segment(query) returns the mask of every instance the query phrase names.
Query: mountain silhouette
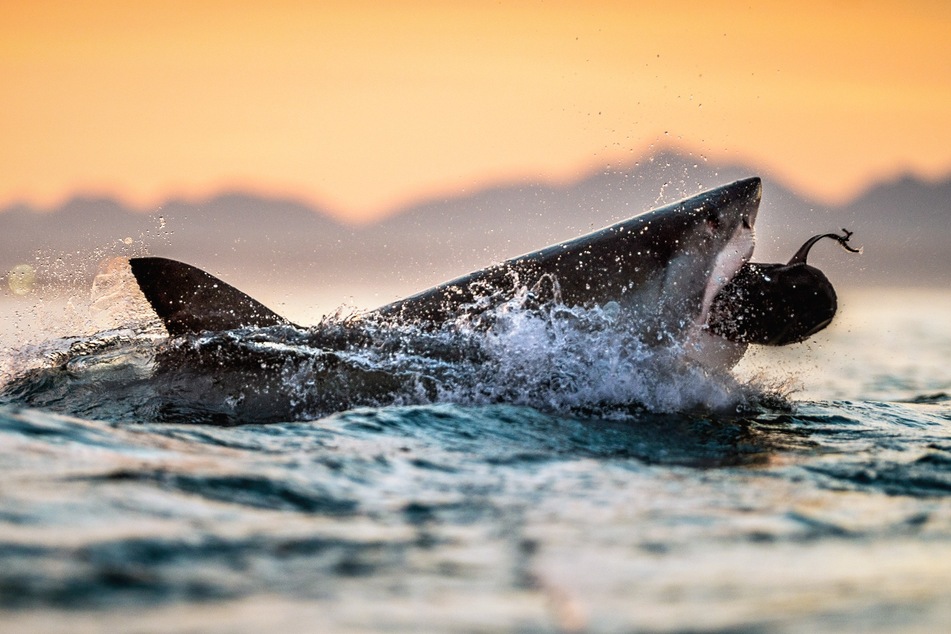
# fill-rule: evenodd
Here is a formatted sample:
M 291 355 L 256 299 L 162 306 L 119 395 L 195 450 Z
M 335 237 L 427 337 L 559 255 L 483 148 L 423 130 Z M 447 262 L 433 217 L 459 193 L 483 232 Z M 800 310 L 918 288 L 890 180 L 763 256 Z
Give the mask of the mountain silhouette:
M 809 236 L 846 228 L 855 232 L 853 243 L 864 246 L 864 256 L 852 256 L 829 243 L 813 250 L 809 262 L 823 269 L 834 283 L 858 285 L 946 285 L 951 277 L 951 179 L 930 183 L 908 176 L 877 184 L 847 204 L 831 207 L 803 198 L 759 170 L 743 165 L 717 165 L 687 154 L 667 151 L 629 165 L 599 170 L 568 184 L 510 183 L 451 198 L 432 199 L 398 210 L 374 225 L 355 227 L 339 223 L 326 212 L 296 201 L 231 192 L 198 202 L 171 200 L 150 213 L 135 212 L 108 198 L 75 198 L 52 210 L 41 211 L 19 204 L 0 211 L 0 275 L 19 263 L 31 263 L 40 275 L 58 283 L 79 286 L 88 283 L 102 259 L 148 253 L 185 260 L 252 290 L 256 287 L 293 282 L 318 291 L 325 285 L 369 284 L 396 289 L 391 298 L 552 243 L 574 237 L 713 186 L 759 173 L 764 178 L 763 202 L 757 222 L 756 261 L 786 261 Z

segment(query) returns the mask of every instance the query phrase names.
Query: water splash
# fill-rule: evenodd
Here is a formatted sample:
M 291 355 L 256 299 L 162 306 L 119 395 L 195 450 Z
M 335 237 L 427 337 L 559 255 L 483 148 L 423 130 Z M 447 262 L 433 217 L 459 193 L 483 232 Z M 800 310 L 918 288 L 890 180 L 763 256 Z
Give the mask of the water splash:
M 283 327 L 234 331 L 171 339 L 159 335 L 154 319 L 145 319 L 121 282 L 121 266 L 98 277 L 93 304 L 123 308 L 108 314 L 124 316 L 125 325 L 98 333 L 21 349 L 7 371 L 7 385 L 0 390 L 0 402 L 20 403 L 107 420 L 143 420 L 229 424 L 313 419 L 353 407 L 447 403 L 463 405 L 516 404 L 556 413 L 595 412 L 600 416 L 695 411 L 735 412 L 753 407 L 764 394 L 751 383 L 740 383 L 726 370 L 715 370 L 690 361 L 682 345 L 669 336 L 647 341 L 636 318 L 617 307 L 569 308 L 553 300 L 539 305 L 527 288 L 496 308 L 465 314 L 435 330 L 422 324 L 398 323 L 378 317 L 337 314 L 310 328 Z

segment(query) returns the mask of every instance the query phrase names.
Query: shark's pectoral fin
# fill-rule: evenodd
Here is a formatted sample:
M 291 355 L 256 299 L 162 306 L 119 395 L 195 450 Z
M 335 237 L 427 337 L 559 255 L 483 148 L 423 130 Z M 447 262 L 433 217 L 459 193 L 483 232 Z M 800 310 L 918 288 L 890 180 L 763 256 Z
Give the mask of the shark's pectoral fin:
M 266 327 L 280 325 L 291 325 L 288 321 L 237 289 L 198 268 L 173 260 L 154 257 L 130 258 L 131 269 L 141 290 L 172 336 L 199 333 L 205 331 L 221 331 L 247 327 Z

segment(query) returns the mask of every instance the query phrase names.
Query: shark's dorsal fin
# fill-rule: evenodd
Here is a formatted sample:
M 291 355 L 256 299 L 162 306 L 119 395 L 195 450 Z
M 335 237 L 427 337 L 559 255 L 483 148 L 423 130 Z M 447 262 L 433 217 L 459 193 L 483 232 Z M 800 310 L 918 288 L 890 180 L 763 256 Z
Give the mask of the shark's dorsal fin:
M 234 287 L 195 267 L 173 260 L 155 257 L 130 258 L 131 268 L 141 290 L 172 336 L 199 333 L 205 331 L 221 331 L 247 327 L 265 327 L 291 324 L 285 319 Z

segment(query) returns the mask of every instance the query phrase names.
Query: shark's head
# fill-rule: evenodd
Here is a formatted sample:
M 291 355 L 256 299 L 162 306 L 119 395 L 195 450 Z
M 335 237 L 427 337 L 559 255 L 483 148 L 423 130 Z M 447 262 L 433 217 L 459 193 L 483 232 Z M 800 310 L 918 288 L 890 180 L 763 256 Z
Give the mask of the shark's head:
M 688 215 L 693 221 L 691 226 L 692 238 L 688 243 L 701 253 L 701 261 L 705 263 L 700 272 L 704 277 L 702 302 L 698 323 L 705 323 L 714 298 L 721 289 L 728 284 L 752 255 L 755 242 L 754 225 L 762 193 L 761 181 L 757 176 L 711 190 L 683 202 L 688 205 Z
M 713 301 L 719 291 L 730 282 L 752 255 L 754 243 L 754 225 L 761 196 L 761 180 L 753 177 L 710 190 L 640 216 L 638 220 L 656 266 L 651 280 L 642 286 L 657 298 L 650 311 L 660 320 L 674 340 L 694 339 L 694 332 L 706 323 Z M 644 304 L 645 296 L 639 299 Z

